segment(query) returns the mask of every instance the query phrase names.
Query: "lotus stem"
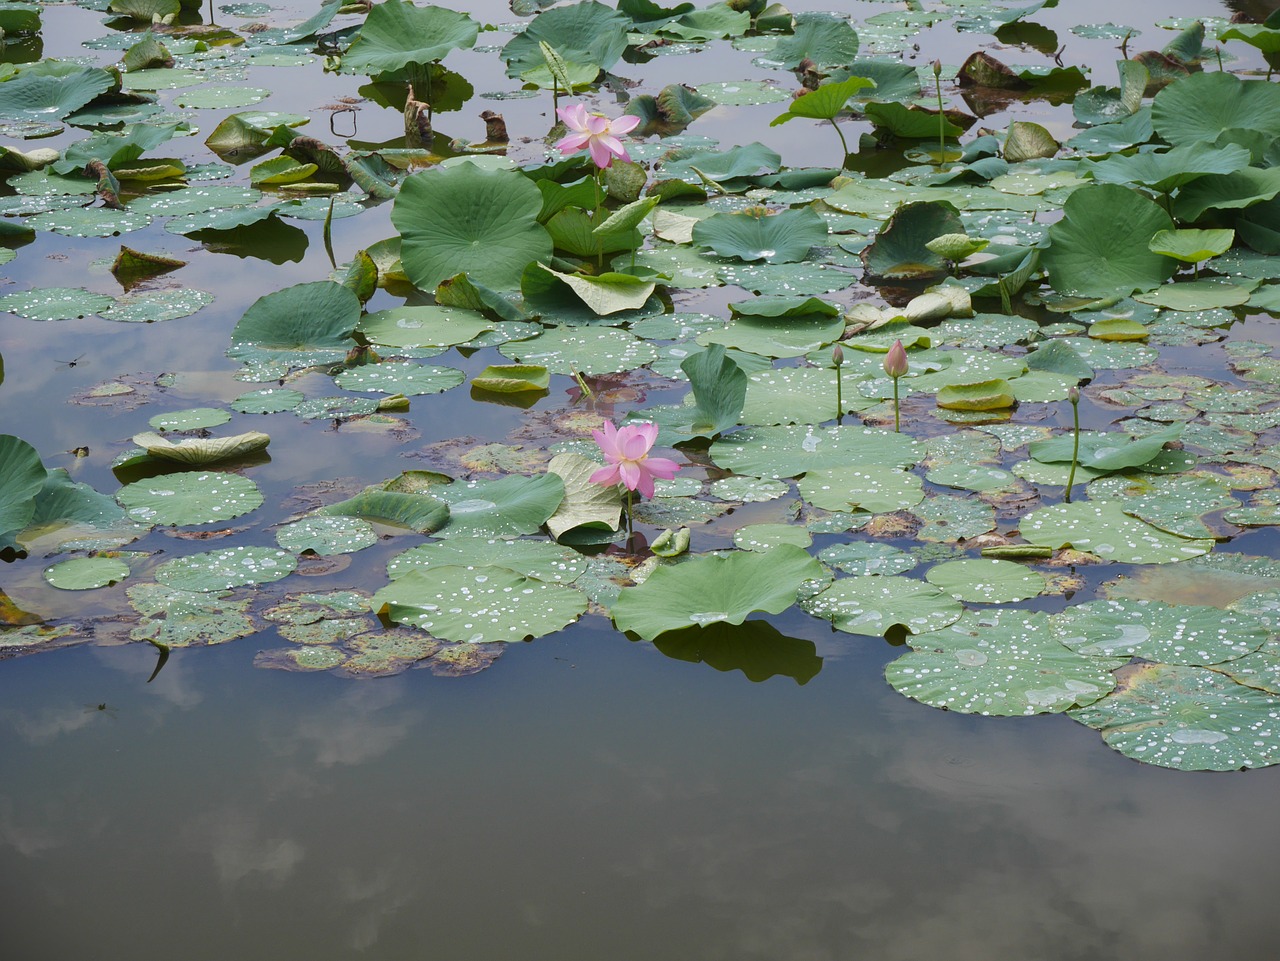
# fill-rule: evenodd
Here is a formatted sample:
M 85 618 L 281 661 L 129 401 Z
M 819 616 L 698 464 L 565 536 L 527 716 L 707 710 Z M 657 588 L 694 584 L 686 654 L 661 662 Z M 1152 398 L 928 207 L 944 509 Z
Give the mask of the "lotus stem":
M 899 390 L 899 378 L 895 377 L 893 380 L 893 391 L 895 432 L 900 432 L 900 413 Z
M 940 76 L 942 68 L 940 60 L 936 60 L 932 63 L 935 82 L 935 91 L 938 103 L 939 117 L 939 158 L 938 162 L 940 166 L 945 164 L 946 160 L 945 135 L 946 121 L 940 84 Z
M 634 491 L 627 487 L 626 500 L 626 507 L 627 527 L 629 540 L 634 537 L 634 522 L 633 518 L 634 496 Z
M 842 385 L 842 369 L 844 357 L 842 348 L 838 343 L 833 347 L 832 354 L 832 358 L 836 373 L 837 415 L 836 419 L 838 425 L 842 423 L 843 416 Z
M 831 118 L 831 122 L 839 138 L 842 145 L 843 153 L 841 164 L 841 171 L 845 168 L 850 151 L 848 147 L 847 141 L 839 127 L 838 123 L 835 118 Z
M 590 399 L 594 397 L 593 392 L 589 386 L 581 372 L 577 370 L 573 370 L 573 375 L 584 397 Z
M 605 168 L 597 167 L 595 176 L 596 194 L 596 207 L 592 219 L 593 228 L 599 226 L 602 221 L 602 212 L 604 201 L 603 178 Z M 597 271 L 601 270 L 603 265 L 603 237 L 597 237 Z
M 1068 389 L 1068 398 L 1072 405 L 1073 415 L 1073 449 L 1071 465 L 1064 495 L 1064 503 L 1071 503 L 1071 494 L 1078 461 L 1080 432 L 1078 407 L 1079 401 L 1079 390 L 1074 386 Z

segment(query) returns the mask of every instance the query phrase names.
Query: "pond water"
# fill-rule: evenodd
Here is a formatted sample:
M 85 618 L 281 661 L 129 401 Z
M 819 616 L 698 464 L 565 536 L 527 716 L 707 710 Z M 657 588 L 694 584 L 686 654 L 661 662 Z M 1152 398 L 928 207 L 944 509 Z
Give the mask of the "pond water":
M 213 407 L 231 416 L 208 433 L 268 432 L 269 452 L 231 463 L 262 492 L 263 506 L 245 515 L 143 529 L 120 541 L 129 578 L 96 591 L 57 590 L 44 580 L 64 534 L 33 532 L 1 567 L 0 754 L 0 912 L 4 956 L 23 959 L 436 958 L 787 959 L 1190 958 L 1267 956 L 1273 937 L 1275 756 L 1249 760 L 1252 771 L 1185 771 L 1132 761 L 1071 716 L 987 717 L 924 706 L 886 685 L 884 668 L 908 652 L 904 630 L 845 632 L 793 605 L 712 639 L 639 639 L 616 630 L 606 613 L 619 585 L 664 527 L 691 526 L 693 553 L 730 549 L 749 524 L 811 531 L 812 554 L 844 543 L 892 545 L 920 566 L 978 555 L 976 547 L 912 527 L 845 524 L 787 494 L 701 515 L 709 484 L 730 474 L 701 443 L 676 455 L 698 497 L 663 501 L 667 513 L 638 514 L 635 542 L 615 537 L 585 617 L 526 643 L 465 645 L 340 672 L 292 669 L 288 594 L 382 590 L 389 560 L 428 539 L 389 523 L 359 552 L 297 556 L 298 572 L 268 584 L 238 587 L 195 644 L 158 651 L 143 635 L 181 617 L 181 596 L 127 594 L 173 560 L 224 548 L 275 548 L 283 524 L 410 470 L 477 479 L 545 473 L 549 447 L 576 449 L 603 420 L 682 401 L 689 388 L 671 376 L 687 338 L 653 336 L 667 357 L 627 374 L 579 361 L 593 394 L 552 364 L 549 390 L 526 409 L 455 388 L 416 396 L 384 417 L 232 413 L 236 397 L 260 387 L 288 387 L 311 397 L 374 398 L 334 383 L 329 367 L 249 379 L 227 352 L 240 319 L 266 294 L 342 276 L 353 256 L 396 234 L 391 207 L 350 188 L 326 237 L 324 198 L 233 236 L 181 235 L 166 217 L 120 235 L 77 237 L 41 227 L 0 270 L 0 295 L 69 287 L 128 303 L 111 265 L 122 246 L 187 262 L 137 287 L 153 294 L 206 291 L 206 306 L 161 323 L 112 323 L 108 301 L 78 318 L 42 321 L 19 309 L 0 318 L 0 431 L 33 445 L 44 465 L 112 497 L 131 481 L 198 474 L 117 462 L 158 414 Z M 259 25 L 296 25 L 317 8 L 298 1 L 185 10 L 179 21 L 228 25 L 251 43 L 178 55 L 191 85 L 160 89 L 152 126 L 180 120 L 191 127 L 143 156 L 181 158 L 192 182 L 248 187 L 251 167 L 276 151 L 217 157 L 203 142 L 227 117 L 249 108 L 310 117 L 302 132 L 344 150 L 404 149 L 401 102 L 380 106 L 367 76 L 328 71 L 310 34 L 283 49 L 253 44 Z M 1274 509 L 1276 424 L 1202 417 L 1272 411 L 1280 400 L 1270 354 L 1280 329 L 1256 301 L 1239 302 L 1226 320 L 1155 331 L 1147 350 L 1109 364 L 1071 337 L 1096 367 L 1079 408 L 1086 427 L 1107 431 L 1145 407 L 1157 423 L 1210 423 L 1184 443 L 1204 466 L 1242 479 L 1227 495 L 1238 508 Z M 1243 5 L 1177 0 L 1158 11 L 1090 1 L 1032 11 L 1006 33 L 955 30 L 956 18 L 993 16 L 986 4 L 846 4 L 865 53 L 918 65 L 941 59 L 948 106 L 983 113 L 960 143 L 1031 120 L 1060 142 L 1079 134 L 1070 105 L 1038 97 L 978 100 L 950 80 L 976 49 L 1014 65 L 1089 67 L 1095 88 L 1115 84 L 1118 39 L 1077 27 L 1120 19 L 1136 27 L 1126 52 L 1164 48 L 1196 16 L 1218 30 Z M 1277 548 L 1272 526 L 1230 525 L 1213 504 L 1176 522 L 1209 517 L 1212 557 L 1247 555 L 1241 564 L 1211 565 L 1091 562 L 1080 556 L 1034 567 L 1045 586 L 1000 607 L 1058 615 L 1103 597 L 1149 597 L 1174 605 L 1216 605 L 1267 589 Z M 550 90 L 511 100 L 482 95 L 520 90 L 496 52 L 528 18 L 490 0 L 464 7 L 491 31 L 445 61 L 478 95 L 433 117 L 437 144 L 483 140 L 482 109 L 503 113 L 519 165 L 544 163 L 554 114 Z M 756 61 L 770 48 L 749 38 L 658 46 L 651 60 L 630 53 L 585 100 L 610 116 L 667 85 L 765 81 L 790 95 L 797 76 Z M 769 127 L 784 102 L 710 108 L 686 128 L 684 145 L 764 143 L 789 168 L 838 165 L 838 143 L 826 124 L 804 118 Z M 142 28 L 88 5 L 45 4 L 40 34 L 0 50 L 16 64 L 52 58 L 108 65 Z M 928 469 L 1026 462 L 1027 449 L 1010 441 L 994 458 L 956 440 L 979 432 L 938 414 L 929 390 L 903 400 L 903 430 L 933 444 Z M 727 283 L 671 290 L 633 314 L 680 312 L 711 329 L 753 291 Z M 992 503 L 1001 533 L 1062 498 L 1061 463 Z M 823 296 L 843 309 L 916 295 L 864 282 L 855 242 L 824 257 L 847 278 Z M 1010 423 L 1070 437 L 1071 407 L 1061 396 L 1021 402 Z M 482 342 L 429 357 L 470 379 L 517 356 Z M 6 148 L 67 150 L 90 131 L 57 123 L 39 140 L 6 126 Z M 863 144 L 849 164 L 875 178 L 908 165 L 900 148 Z M 183 107 L 187 95 L 215 86 L 261 90 L 252 106 Z M 1266 75 L 1257 49 L 1224 40 L 1225 68 L 1252 79 Z M 16 200 L 41 191 L 26 174 L 0 198 L 8 224 L 45 208 Z M 368 298 L 368 313 L 432 300 L 395 282 Z M 892 429 L 893 408 L 879 396 L 843 422 Z M 1033 302 L 1020 311 L 1054 337 L 1072 316 Z M 1211 389 L 1246 398 L 1244 407 L 1185 404 Z M 1208 721 L 1184 728 L 1188 746 L 1224 738 Z M 928 497 L 976 502 L 975 490 L 926 484 Z M 1026 207 L 1011 218 L 1020 230 L 1060 218 Z M 840 124 L 852 148 L 873 126 L 856 118 Z M 650 164 L 663 152 L 653 135 L 633 151 Z M 773 356 L 777 368 L 805 367 L 804 350 Z M 762 192 L 755 199 L 800 206 L 813 198 Z M 975 352 L 1011 335 L 966 335 Z M 37 621 L 51 630 L 37 638 L 14 630 Z M 964 649 L 959 663 L 978 666 L 988 655 Z M 1121 637 L 1156 632 L 1126 621 Z M 1000 353 L 1022 359 L 1029 338 Z M 323 30 L 361 23 L 348 13 Z

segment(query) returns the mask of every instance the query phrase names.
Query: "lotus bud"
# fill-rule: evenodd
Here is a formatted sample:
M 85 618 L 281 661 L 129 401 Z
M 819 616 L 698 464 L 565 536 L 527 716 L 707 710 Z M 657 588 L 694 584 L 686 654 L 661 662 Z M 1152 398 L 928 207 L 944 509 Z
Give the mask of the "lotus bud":
M 843 366 L 844 360 L 844 353 L 840 344 L 833 345 L 832 354 L 832 361 L 834 366 L 838 368 Z
M 1078 405 L 1080 398 L 1080 393 L 1077 387 L 1073 385 L 1067 389 L 1067 398 L 1073 406 Z
M 906 352 L 901 340 L 897 340 L 886 355 L 883 366 L 886 374 L 895 380 L 905 375 L 908 371 L 908 361 Z
M 932 64 L 933 72 L 935 78 L 939 78 L 942 72 L 942 65 L 940 59 L 935 59 Z

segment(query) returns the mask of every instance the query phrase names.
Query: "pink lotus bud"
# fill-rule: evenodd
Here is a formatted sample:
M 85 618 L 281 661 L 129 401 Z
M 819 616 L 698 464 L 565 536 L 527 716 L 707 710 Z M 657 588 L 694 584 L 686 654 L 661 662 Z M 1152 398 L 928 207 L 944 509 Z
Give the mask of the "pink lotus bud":
M 942 70 L 941 60 L 935 59 L 932 64 L 933 73 L 936 78 L 940 77 Z
M 1073 385 L 1067 389 L 1067 397 L 1072 405 L 1078 405 L 1080 398 L 1080 393 L 1077 387 Z
M 905 375 L 908 371 L 908 361 L 906 352 L 901 341 L 897 340 L 886 355 L 883 366 L 886 374 L 895 380 Z
M 843 366 L 844 358 L 844 353 L 840 345 L 836 344 L 832 350 L 832 361 L 834 366 L 838 368 Z

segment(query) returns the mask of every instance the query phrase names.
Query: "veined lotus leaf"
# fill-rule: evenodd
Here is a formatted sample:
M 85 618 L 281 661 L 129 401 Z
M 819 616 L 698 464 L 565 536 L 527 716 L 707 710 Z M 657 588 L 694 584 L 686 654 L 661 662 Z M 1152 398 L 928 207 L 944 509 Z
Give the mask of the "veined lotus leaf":
M 850 98 L 862 89 L 875 86 L 875 81 L 861 76 L 852 76 L 844 80 L 821 84 L 817 89 L 810 91 L 791 101 L 787 110 L 771 121 L 769 126 L 776 126 L 797 118 L 833 120 L 846 106 Z
M 701 183 L 704 177 L 718 183 L 759 176 L 778 172 L 781 168 L 781 155 L 758 141 L 744 146 L 736 146 L 723 151 L 695 150 L 663 165 L 662 180 L 679 179 L 694 183 Z
M 1131 439 L 1126 435 L 1115 432 L 1080 432 L 1078 463 L 1095 470 L 1110 471 L 1145 465 L 1158 456 L 1167 444 L 1180 438 L 1185 424 L 1175 423 L 1138 439 Z M 1073 459 L 1074 435 L 1063 435 L 1052 439 L 1032 443 L 1029 449 L 1032 457 L 1043 463 L 1068 463 Z
M 881 635 L 896 625 L 903 625 L 912 635 L 937 631 L 955 622 L 964 610 L 959 602 L 939 588 L 919 580 L 897 576 L 864 576 L 837 579 L 827 590 L 801 601 L 801 607 L 813 616 L 830 622 L 836 629 L 854 634 Z
M 752 612 L 780 613 L 795 603 L 798 589 L 807 580 L 822 577 L 822 566 L 804 550 L 792 545 L 783 545 L 766 552 L 736 552 L 720 557 L 705 555 L 655 570 L 641 585 L 623 589 L 611 611 L 617 628 L 652 640 L 664 632 L 719 623 L 742 624 Z
M 339 396 L 312 398 L 301 402 L 291 409 L 296 416 L 305 419 L 328 419 L 349 418 L 375 414 L 379 410 L 380 402 L 371 398 Z M 284 375 L 272 372 L 266 379 Z
M 953 263 L 959 263 L 971 255 L 985 249 L 991 243 L 985 239 L 974 239 L 963 233 L 941 235 L 927 242 L 925 246 L 930 251 Z M 946 309 L 949 305 L 940 304 L 941 316 L 946 316 L 950 311 Z M 933 319 L 932 317 L 916 318 L 917 319 Z
M 741 415 L 741 423 L 765 426 L 777 424 L 820 424 L 836 417 L 836 373 L 832 369 L 812 367 L 766 369 L 750 374 Z M 851 387 L 857 377 L 846 374 L 842 394 L 843 414 L 874 407 L 875 402 L 862 397 Z
M 195 288 L 181 287 L 176 289 L 132 292 L 123 294 L 112 306 L 100 312 L 103 319 L 123 323 L 157 323 L 182 318 L 197 312 L 214 301 L 213 295 Z
M 305 399 L 305 395 L 298 391 L 289 388 L 269 387 L 241 394 L 230 405 L 233 410 L 246 414 L 265 414 L 285 412 L 293 409 Z
M 938 407 L 947 410 L 972 411 L 989 411 L 1006 409 L 1013 406 L 1015 402 L 1014 389 L 1007 380 L 998 378 L 967 384 L 943 385 L 936 393 L 936 403 Z
M 1027 599 L 1038 595 L 1045 590 L 1046 582 L 1042 575 L 1010 561 L 984 558 L 970 558 L 937 564 L 924 575 L 930 583 L 942 588 L 961 601 L 988 603 L 1008 603 Z
M 1150 106 L 1144 106 L 1122 119 L 1089 127 L 1067 141 L 1067 145 L 1079 151 L 1095 155 L 1110 154 L 1149 141 L 1153 134 Z
M 31 445 L 14 435 L 0 434 L 0 551 L 20 549 L 12 536 L 25 528 L 35 515 L 37 495 L 44 484 L 48 474 L 37 451 Z
M 729 477 L 713 482 L 707 490 L 711 497 L 721 500 L 749 503 L 761 503 L 775 500 L 788 492 L 789 485 L 779 481 L 747 477 Z
M 1047 616 L 1039 611 L 1002 610 L 968 614 L 950 626 L 913 640 L 913 649 L 885 667 L 885 678 L 898 693 L 940 709 L 991 716 L 1019 716 L 1060 712 L 1095 702 L 1113 689 L 1116 681 L 1110 670 L 1116 662 L 1081 656 L 1058 643 L 1046 632 Z
M 305 518 L 282 527 L 277 531 L 276 538 L 281 548 L 295 554 L 301 554 L 309 551 L 317 555 L 326 556 L 356 552 L 377 543 L 378 537 L 371 524 L 358 518 L 346 516 L 316 516 Z
M 1225 130 L 1240 128 L 1255 130 L 1272 139 L 1280 135 L 1280 91 L 1264 80 L 1243 80 L 1227 72 L 1205 72 L 1190 75 L 1171 83 L 1155 96 L 1152 106 L 1152 121 L 1155 132 L 1163 139 L 1175 145 L 1212 142 Z
M 166 561 L 155 569 L 156 582 L 172 589 L 194 592 L 216 592 L 239 586 L 272 582 L 284 577 L 296 570 L 297 562 L 293 554 L 275 548 L 239 546 L 195 554 Z
M 1163 153 L 1140 153 L 1129 156 L 1117 155 L 1098 162 L 1088 162 L 1086 168 L 1097 183 L 1138 184 L 1160 193 L 1166 194 L 1208 174 L 1232 174 L 1249 166 L 1251 157 L 1247 149 L 1234 143 L 1219 148 L 1200 141 L 1175 147 Z
M 576 372 L 587 374 L 604 374 L 632 370 L 658 358 L 657 348 L 625 331 L 609 328 L 592 329 L 570 326 L 547 328 L 535 339 L 506 343 L 499 348 L 500 353 L 522 364 L 539 364 L 555 373 L 572 375 Z
M 823 314 L 811 314 L 806 316 L 761 317 L 751 316 L 739 317 L 722 329 L 698 335 L 697 342 L 705 345 L 719 344 L 767 357 L 797 357 L 834 343 L 844 331 L 844 319 Z
M 948 269 L 946 259 L 929 249 L 927 243 L 942 235 L 966 233 L 955 205 L 943 200 L 903 204 L 896 210 L 872 243 L 862 250 L 860 255 L 866 271 L 871 275 L 888 278 L 924 278 L 940 276 Z
M 25 224 L 32 228 L 72 237 L 105 237 L 116 236 L 146 227 L 151 223 L 151 216 L 134 211 L 87 207 L 80 209 L 64 209 L 51 211 L 28 218 Z
M 587 570 L 587 559 L 573 550 L 540 540 L 488 538 L 477 537 L 442 540 L 422 545 L 396 555 L 387 563 L 387 574 L 394 581 L 414 571 L 427 571 L 449 566 L 465 567 L 469 569 L 493 566 L 506 568 L 547 583 L 571 584 Z
M 792 70 L 798 68 L 802 60 L 809 60 L 819 67 L 840 67 L 850 64 L 856 57 L 859 47 L 858 35 L 847 20 L 822 13 L 802 13 L 795 16 L 794 34 L 781 38 L 768 56 L 769 62 L 776 62 L 785 69 Z
M 599 317 L 643 308 L 655 289 L 655 283 L 626 273 L 611 272 L 595 275 L 563 273 L 536 262 L 530 264 L 523 272 L 520 286 L 528 304 L 543 298 L 557 283 L 565 285 Z
M 375 593 L 371 606 L 376 613 L 385 613 L 392 621 L 417 627 L 445 640 L 475 643 L 520 641 L 560 631 L 587 610 L 587 597 L 578 590 L 556 584 L 548 583 L 500 566 L 470 567 L 439 565 L 428 571 L 410 571 Z
M 713 443 L 710 453 L 713 461 L 719 466 L 737 473 L 766 478 L 794 477 L 811 471 L 862 464 L 902 468 L 914 466 L 924 455 L 924 445 L 908 436 L 890 431 L 851 425 L 828 427 L 801 426 L 750 427 L 726 436 Z
M 1213 547 L 1213 540 L 1183 538 L 1167 533 L 1125 513 L 1122 503 L 1077 503 L 1041 507 L 1026 516 L 1019 527 L 1023 536 L 1029 543 L 1056 548 L 1070 546 L 1118 563 L 1149 564 L 1175 562 L 1208 553 Z
M 1156 252 L 1171 256 L 1185 263 L 1198 263 L 1220 255 L 1231 248 L 1235 239 L 1235 231 L 1230 229 L 1178 229 L 1157 233 L 1150 242 L 1151 249 Z
M 694 243 L 709 247 L 720 256 L 737 257 L 745 261 L 763 260 L 768 263 L 790 263 L 804 260 L 812 247 L 824 243 L 828 233 L 825 221 L 812 208 L 804 207 L 770 215 L 762 208 L 732 213 L 716 213 L 693 226 L 692 235 Z
M 1160 286 L 1149 292 L 1134 294 L 1136 300 L 1172 310 L 1187 312 L 1197 312 L 1222 308 L 1239 306 L 1249 302 L 1253 288 L 1257 285 L 1257 281 L 1247 280 L 1234 282 L 1221 278 L 1203 278 Z M 1091 327 L 1090 336 L 1094 335 Z
M 118 491 L 116 497 L 131 519 L 137 522 L 156 525 L 195 525 L 230 519 L 251 512 L 262 504 L 263 496 L 254 482 L 238 475 L 218 472 L 199 471 L 150 478 L 127 484 Z
M 493 393 L 512 394 L 547 391 L 550 385 L 550 374 L 546 367 L 534 365 L 501 365 L 487 367 L 471 380 L 473 388 Z
M 1036 346 L 1035 350 L 1026 356 L 1027 367 L 1031 370 L 1046 371 L 1080 379 L 1093 377 L 1093 370 L 1073 347 L 1064 341 L 1055 339 Z
M 450 517 L 448 505 L 428 494 L 410 493 L 369 488 L 354 497 L 319 509 L 314 513 L 325 516 L 348 516 L 403 527 L 424 534 L 435 532 L 445 525 Z
M 806 528 L 784 523 L 760 523 L 738 528 L 733 535 L 734 545 L 741 550 L 766 552 L 785 544 L 807 549 L 812 543 L 812 535 Z
M 655 96 L 644 94 L 633 96 L 625 112 L 640 118 L 641 122 L 633 132 L 633 137 L 660 136 L 670 136 L 680 132 L 697 118 L 718 105 L 720 101 L 710 98 L 694 88 L 681 84 L 669 84 Z M 658 198 L 646 198 L 656 203 Z
M 118 558 L 99 556 L 93 557 L 75 558 L 57 563 L 45 569 L 44 577 L 54 587 L 63 590 L 90 590 L 112 585 L 129 576 L 129 565 Z
M 143 617 L 129 636 L 135 640 L 154 640 L 171 647 L 185 647 L 223 643 L 253 634 L 259 627 L 248 613 L 250 598 L 229 599 L 230 591 L 194 592 L 170 588 L 156 583 L 143 583 L 128 587 L 127 593 L 130 603 Z
M 1050 284 L 1059 292 L 1100 297 L 1152 289 L 1167 280 L 1176 268 L 1176 261 L 1149 250 L 1150 239 L 1159 231 L 1173 229 L 1173 223 L 1168 214 L 1154 202 L 1134 191 L 1118 185 L 1104 184 L 1074 191 L 1063 206 L 1063 219 L 1049 227 L 1050 246 L 1041 254 L 1041 263 L 1049 273 Z
M 500 56 L 507 64 L 507 77 L 520 77 L 530 70 L 548 65 L 539 43 L 544 42 L 556 51 L 563 60 L 575 65 L 593 65 L 606 71 L 617 62 L 626 48 L 630 19 L 622 13 L 593 0 L 586 1 L 542 11 L 531 21 L 527 29 L 513 38 L 502 50 Z
M 401 257 L 406 275 L 419 288 L 432 291 L 441 282 L 464 272 L 476 283 L 501 289 L 517 288 L 526 265 L 533 261 L 550 261 L 553 251 L 551 236 L 536 220 L 542 208 L 541 193 L 531 180 L 512 170 L 484 170 L 468 162 L 453 167 L 418 172 L 405 180 L 392 208 L 392 221 L 401 234 Z
M 827 510 L 838 511 L 881 513 L 911 508 L 924 498 L 921 478 L 915 474 L 890 467 L 856 465 L 809 471 L 799 482 L 800 494 L 810 503 Z
M 654 647 L 665 655 L 674 659 L 696 663 L 704 663 L 722 672 L 741 671 L 750 681 L 761 682 L 775 676 L 787 676 L 803 686 L 821 670 L 822 661 L 813 642 L 784 635 L 767 621 L 757 619 L 734 625 L 718 622 L 705 626 L 694 625 L 662 634 L 654 640 Z
M 270 442 L 270 437 L 262 432 L 251 431 L 242 434 L 220 438 L 186 438 L 175 443 L 153 431 L 135 435 L 131 441 L 152 456 L 195 466 L 236 458 L 242 458 L 266 448 Z
M 300 163 L 293 158 L 286 155 L 267 160 L 253 166 L 250 172 L 250 182 L 255 186 L 273 186 L 297 183 L 308 178 L 318 170 L 318 165 L 311 163 Z
M 251 106 L 267 98 L 272 92 L 268 89 L 229 85 L 202 86 L 198 89 L 174 95 L 174 103 L 178 106 L 191 109 L 224 109 Z
M 371 9 L 356 39 L 342 57 L 342 67 L 346 70 L 371 75 L 398 70 L 410 64 L 425 65 L 441 60 L 453 49 L 473 47 L 478 35 L 480 25 L 467 14 L 432 5 L 421 7 L 399 0 L 385 0 Z
M 232 417 L 227 411 L 219 408 L 194 408 L 186 410 L 167 412 L 149 418 L 149 425 L 156 430 L 175 431 L 192 431 L 208 429 L 228 422 Z
M 998 467 L 972 464 L 947 464 L 929 470 L 926 477 L 929 482 L 936 485 L 977 492 L 1006 489 L 1013 485 L 1017 479 L 1009 472 Z
M 534 477 L 515 475 L 489 481 L 458 482 L 433 488 L 435 495 L 449 506 L 450 522 L 439 534 L 444 537 L 473 536 L 508 538 L 535 533 L 555 512 L 565 496 L 564 480 L 557 474 L 548 473 Z
M 677 21 L 665 24 L 657 29 L 658 34 L 690 42 L 703 42 L 709 40 L 741 36 L 751 28 L 752 17 L 749 11 L 735 9 L 725 2 L 721 2 L 683 14 Z
M 343 371 L 334 378 L 335 383 L 344 390 L 408 395 L 412 396 L 439 393 L 460 385 L 465 379 L 464 372 L 455 368 L 406 362 L 384 362 L 354 367 Z
M 915 567 L 918 561 L 905 551 L 887 544 L 865 541 L 854 541 L 846 544 L 839 544 L 826 548 L 819 553 L 819 559 L 839 571 L 857 576 L 878 575 L 889 576 L 906 572 Z
M 321 281 L 293 286 L 262 296 L 251 305 L 232 331 L 227 357 L 256 365 L 279 364 L 288 369 L 342 361 L 353 344 L 350 336 L 358 322 L 362 309 L 359 299 L 350 289 L 331 281 Z
M 988 533 L 996 528 L 995 509 L 981 500 L 945 494 L 929 496 L 910 511 L 925 524 L 916 533 L 916 539 L 925 542 L 952 544 L 957 541 Z
M 179 124 L 151 124 L 142 123 L 129 126 L 121 133 L 98 132 L 85 139 L 71 144 L 64 150 L 63 159 L 52 165 L 52 170 L 59 174 L 78 173 L 93 160 L 101 160 L 111 169 L 130 165 L 145 152 L 171 139 L 179 130 Z
M 1010 124 L 1003 148 L 1003 158 L 1010 163 L 1020 163 L 1030 160 L 1053 157 L 1060 150 L 1060 145 L 1044 126 L 1036 123 L 1024 121 L 1015 121 Z
M 82 288 L 65 288 L 55 287 L 13 293 L 0 297 L 0 311 L 9 312 L 29 320 L 40 321 L 57 321 L 87 317 L 107 309 L 115 303 L 112 297 L 92 293 Z
M 1223 771 L 1266 766 L 1280 761 L 1280 725 L 1280 698 L 1242 685 L 1208 669 L 1151 663 L 1130 665 L 1118 673 L 1118 687 L 1112 695 L 1094 704 L 1069 712 L 1070 717 L 1098 731 L 1110 748 L 1142 762 L 1180 770 L 1210 770 Z
M 1186 666 L 1208 666 L 1241 657 L 1259 649 L 1268 641 L 1272 632 L 1261 620 L 1246 613 L 1225 611 L 1214 606 L 1168 605 L 1155 600 L 1096 600 L 1071 607 L 1053 616 L 1052 631 L 1057 641 L 1086 656 L 1128 657 Z
M 548 465 L 548 472 L 558 475 L 564 482 L 565 494 L 560 504 L 546 522 L 547 529 L 557 540 L 570 530 L 584 527 L 596 530 L 615 531 L 619 526 L 621 507 L 621 496 L 617 485 L 603 485 L 590 482 L 590 476 L 600 468 L 600 464 L 576 453 L 569 452 L 556 455 Z
M 60 120 L 112 88 L 115 82 L 112 74 L 98 67 L 83 67 L 65 76 L 56 76 L 37 74 L 27 70 L 0 85 L 0 119 L 11 121 L 37 120 L 41 121 Z
M 364 315 L 356 328 L 371 343 L 380 346 L 396 347 L 451 346 L 469 342 L 482 333 L 493 329 L 493 324 L 476 312 L 462 309 L 432 305 L 419 305 L 394 308 Z
M 939 117 L 938 112 L 915 105 L 907 106 L 901 103 L 872 101 L 865 104 L 863 111 L 876 128 L 885 130 L 893 136 L 908 139 L 936 139 L 940 131 L 948 138 L 959 137 L 964 131 L 947 116 Z
M 267 141 L 278 126 L 296 127 L 309 123 L 309 118 L 303 115 L 268 111 L 246 111 L 233 114 L 221 121 L 205 141 L 206 145 L 218 155 L 233 155 L 249 148 L 260 148 Z

